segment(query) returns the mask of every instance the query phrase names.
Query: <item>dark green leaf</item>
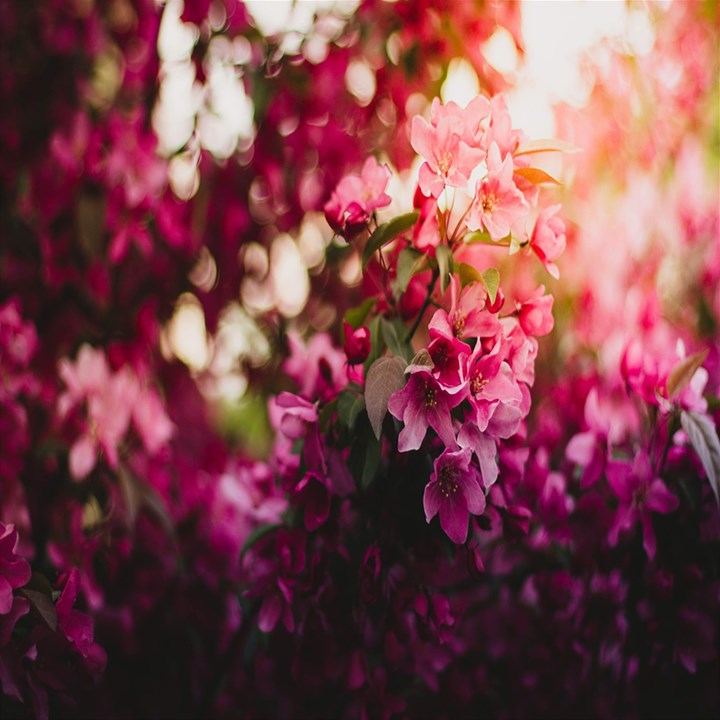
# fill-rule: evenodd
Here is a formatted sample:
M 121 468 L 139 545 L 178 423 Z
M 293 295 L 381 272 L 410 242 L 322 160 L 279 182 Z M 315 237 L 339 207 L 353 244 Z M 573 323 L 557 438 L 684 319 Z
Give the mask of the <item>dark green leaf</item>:
M 51 598 L 44 592 L 27 588 L 22 588 L 18 592 L 26 597 L 35 613 L 46 623 L 51 630 L 55 631 L 57 627 L 57 613 Z
M 361 487 L 364 491 L 369 486 L 376 476 L 380 464 L 382 443 L 377 439 L 370 436 L 367 446 L 361 479 Z
M 26 589 L 40 592 L 49 597 L 52 597 L 53 589 L 48 579 L 41 573 L 34 571 L 29 582 L 23 587 Z
M 240 556 L 242 558 L 251 547 L 261 539 L 275 530 L 281 527 L 281 525 L 274 523 L 265 523 L 255 528 L 248 536 L 241 550 Z
M 412 352 L 408 343 L 403 340 L 406 333 L 406 328 L 404 323 L 399 319 L 391 321 L 383 318 L 381 325 L 383 337 L 387 346 L 393 354 L 406 360 L 411 356 Z
M 385 350 L 385 341 L 381 329 L 381 322 L 382 318 L 378 315 L 371 320 L 368 327 L 370 332 L 371 348 L 368 358 L 364 361 L 364 372 L 366 377 L 370 367 L 375 360 L 382 356 Z
M 337 405 L 338 417 L 341 423 L 351 430 L 354 427 L 356 419 L 365 406 L 364 396 L 354 390 L 346 389 L 339 394 Z
M 396 281 L 397 291 L 401 294 L 406 291 L 411 279 L 420 269 L 423 265 L 425 260 L 425 255 L 411 248 L 406 248 L 401 251 L 398 259 L 397 268 L 397 277 Z
M 339 401 L 336 398 L 323 406 L 318 415 L 318 421 L 320 428 L 325 433 L 329 427 L 336 409 L 339 411 Z
M 383 246 L 392 240 L 398 235 L 412 227 L 415 223 L 419 215 L 419 211 L 414 211 L 396 217 L 380 226 L 374 231 L 368 240 L 362 254 L 362 264 L 363 269 L 374 253 Z
M 344 318 L 355 330 L 362 325 L 376 302 L 375 298 L 368 298 L 362 302 L 359 306 L 348 309 Z

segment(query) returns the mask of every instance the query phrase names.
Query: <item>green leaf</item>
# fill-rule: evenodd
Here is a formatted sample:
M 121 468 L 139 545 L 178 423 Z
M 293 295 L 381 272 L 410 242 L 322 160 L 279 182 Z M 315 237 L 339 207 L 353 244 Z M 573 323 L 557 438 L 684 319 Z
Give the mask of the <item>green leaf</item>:
M 400 294 L 405 293 L 411 279 L 420 269 L 423 266 L 426 256 L 418 251 L 411 248 L 404 248 L 401 252 L 398 258 L 396 284 L 397 290 Z
M 419 215 L 419 211 L 414 211 L 396 217 L 380 226 L 371 235 L 366 244 L 362 254 L 362 264 L 363 270 L 374 253 L 383 246 L 392 240 L 398 235 L 412 227 L 415 223 Z
M 385 350 L 385 343 L 381 329 L 381 322 L 382 318 L 378 315 L 371 320 L 368 327 L 370 332 L 371 348 L 368 358 L 364 361 L 364 372 L 366 377 L 369 369 L 375 360 L 382 356 Z
M 491 303 L 494 303 L 496 298 L 499 285 L 499 271 L 495 268 L 489 268 L 481 274 L 481 280 L 487 291 L 490 298 Z
M 40 592 L 51 598 L 53 593 L 53 589 L 49 581 L 44 574 L 34 571 L 33 570 L 30 581 L 24 586 L 24 589 Z
M 339 401 L 336 398 L 323 406 L 318 415 L 318 424 L 323 432 L 327 431 L 331 423 L 333 416 L 338 408 Z
M 370 437 L 367 444 L 360 485 L 363 490 L 369 486 L 376 476 L 380 463 L 382 445 L 378 438 Z
M 466 244 L 495 244 L 490 235 L 486 230 L 471 233 L 464 236 L 463 241 Z
M 134 528 L 137 517 L 141 509 L 145 508 L 150 511 L 160 522 L 169 536 L 174 539 L 174 524 L 167 507 L 163 499 L 154 487 L 131 473 L 125 468 L 121 467 L 118 473 L 118 481 L 126 507 L 127 515 L 126 519 L 130 528 Z
M 514 174 L 518 175 L 524 178 L 534 184 L 540 184 L 549 183 L 558 185 L 562 185 L 562 183 L 540 168 L 530 167 L 522 167 L 514 169 Z
M 467 263 L 461 262 L 457 267 L 456 271 L 458 275 L 463 288 L 466 286 L 475 282 L 483 282 L 483 279 L 479 271 L 473 266 Z
M 714 423 L 707 415 L 692 411 L 682 411 L 681 416 L 681 424 L 703 465 L 713 492 L 720 506 L 720 441 Z
M 345 425 L 348 429 L 352 429 L 358 416 L 365 407 L 365 401 L 363 395 L 352 389 L 345 389 L 339 394 L 337 405 L 338 417 L 341 423 Z
M 376 301 L 375 298 L 369 298 L 365 300 L 358 306 L 348 309 L 345 314 L 344 319 L 347 322 L 355 329 L 359 328 L 365 321 L 370 311 L 373 307 Z
M 33 611 L 45 622 L 52 631 L 56 630 L 58 621 L 57 614 L 51 598 L 44 592 L 30 589 L 26 587 L 19 590 L 18 592 L 27 598 Z
M 517 253 L 521 249 L 521 245 L 515 236 L 510 237 L 509 255 L 513 255 Z
M 534 139 L 526 142 L 519 146 L 513 155 L 515 157 L 527 154 L 550 152 L 556 152 L 575 153 L 580 152 L 580 149 L 567 142 L 557 139 Z
M 375 361 L 367 373 L 365 391 L 365 403 L 369 420 L 376 438 L 380 438 L 382 424 L 388 408 L 388 401 L 391 395 L 404 387 L 406 383 L 404 372 L 406 365 L 405 361 L 398 357 L 382 357 Z
M 276 523 L 264 523 L 255 528 L 248 536 L 243 545 L 240 555 L 241 559 L 251 547 L 264 537 L 282 526 Z
M 703 350 L 692 354 L 681 361 L 670 371 L 667 381 L 667 397 L 671 400 L 689 384 L 698 369 L 702 366 L 708 355 L 708 349 Z
M 453 257 L 452 252 L 448 246 L 444 245 L 439 245 L 436 249 L 436 258 L 438 263 L 440 284 L 442 293 L 446 290 L 449 282 L 453 266 Z
M 403 339 L 406 333 L 406 328 L 404 323 L 398 319 L 391 321 L 383 318 L 381 322 L 382 335 L 388 348 L 396 356 L 408 360 L 412 355 L 412 351 L 409 344 Z

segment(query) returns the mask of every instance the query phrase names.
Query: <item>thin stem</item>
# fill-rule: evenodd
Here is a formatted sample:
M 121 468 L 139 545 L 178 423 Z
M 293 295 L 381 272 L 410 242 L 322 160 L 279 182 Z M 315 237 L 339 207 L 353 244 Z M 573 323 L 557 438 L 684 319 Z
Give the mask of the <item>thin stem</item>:
M 423 304 L 413 325 L 407 335 L 405 341 L 410 342 L 415 334 L 425 312 L 431 303 L 432 292 L 439 276 L 439 268 L 435 268 L 431 279 L 427 288 L 427 293 Z
M 470 203 L 462 215 L 459 219 L 451 236 L 449 240 L 450 244 L 454 243 L 456 240 L 456 236 L 459 230 L 461 225 L 469 213 L 472 207 L 472 203 Z
M 674 411 L 669 418 L 667 426 L 667 435 L 662 455 L 657 474 L 661 476 L 664 471 L 666 463 L 673 437 L 678 428 L 677 423 L 677 415 Z

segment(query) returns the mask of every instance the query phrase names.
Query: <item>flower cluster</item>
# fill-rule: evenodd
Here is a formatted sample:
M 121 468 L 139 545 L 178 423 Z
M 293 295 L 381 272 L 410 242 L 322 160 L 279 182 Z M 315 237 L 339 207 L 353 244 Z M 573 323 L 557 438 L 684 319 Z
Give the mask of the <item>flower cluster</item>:
M 627 6 L 625 37 L 602 41 L 584 61 L 585 106 L 556 106 L 554 140 L 515 128 L 509 110 L 515 82 L 526 77 L 521 3 L 430 1 L 277 4 L 269 17 L 236 0 L 17 3 L 0 0 L 0 236 L 0 718 L 165 717 L 715 717 L 718 713 L 720 550 L 720 344 L 720 255 L 716 140 L 717 10 L 702 2 Z
M 85 402 L 87 406 L 87 418 L 82 424 L 82 429 L 70 447 L 69 458 L 70 475 L 76 480 L 82 480 L 91 472 L 97 463 L 98 451 L 102 449 L 111 468 L 116 469 L 118 465 L 118 447 L 128 431 L 131 421 L 146 451 L 152 455 L 158 452 L 169 440 L 173 433 L 173 426 L 163 408 L 161 400 L 151 388 L 142 388 L 135 374 L 126 366 L 113 374 L 102 352 L 93 349 L 87 345 L 82 345 L 75 364 L 66 359 L 61 360 L 58 373 L 68 388 L 58 399 L 58 413 L 60 420 L 66 421 L 71 412 Z

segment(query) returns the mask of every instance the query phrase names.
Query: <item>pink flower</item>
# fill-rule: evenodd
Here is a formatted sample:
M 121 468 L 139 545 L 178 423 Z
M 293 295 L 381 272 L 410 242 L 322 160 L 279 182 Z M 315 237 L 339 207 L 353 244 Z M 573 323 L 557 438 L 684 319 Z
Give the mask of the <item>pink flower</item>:
M 296 440 L 306 436 L 308 432 L 308 426 L 317 422 L 318 416 L 316 405 L 301 397 L 288 392 L 283 392 L 271 401 L 270 412 L 274 427 L 291 440 Z
M 447 449 L 435 460 L 433 472 L 425 488 L 423 502 L 427 523 L 439 512 L 441 528 L 454 543 L 460 544 L 466 541 L 468 533 L 468 521 L 470 513 L 478 515 L 483 513 L 486 505 L 477 470 L 471 466 L 472 451 L 468 448 L 455 451 Z
M 168 417 L 157 393 L 152 388 L 147 388 L 138 393 L 136 400 L 132 409 L 132 418 L 133 424 L 145 447 L 151 455 L 157 453 L 170 439 L 175 431 L 175 427 Z
M 470 359 L 470 367 L 468 375 L 469 387 L 469 401 L 475 413 L 474 418 L 479 430 L 485 431 L 498 403 L 518 405 L 522 402 L 522 394 L 516 378 L 508 363 L 504 361 L 504 354 L 499 342 L 489 354 L 482 354 L 482 344 L 478 343 Z
M 413 246 L 421 252 L 426 252 L 434 257 L 434 250 L 441 242 L 439 231 L 437 216 L 437 203 L 434 197 L 424 198 L 420 208 L 420 212 L 418 220 L 414 227 L 412 241 Z
M 451 306 L 449 317 L 452 324 L 454 334 L 459 338 L 487 338 L 492 337 L 500 330 L 500 325 L 496 317 L 484 310 L 487 293 L 480 283 L 472 283 L 464 288 L 458 295 L 459 281 L 455 275 L 451 284 Z
M 464 132 L 464 126 L 462 120 L 452 112 L 447 112 L 443 106 L 436 105 L 434 121 L 430 124 L 420 116 L 413 117 L 411 129 L 411 144 L 414 150 L 427 161 L 421 166 L 418 179 L 419 186 L 426 196 L 438 197 L 446 186 L 462 186 L 467 183 L 474 169 L 483 159 L 485 154 L 482 149 L 471 147 L 460 138 Z
M 600 403 L 597 387 L 593 387 L 588 394 L 585 404 L 584 413 L 585 422 L 589 429 L 572 437 L 567 445 L 565 454 L 570 461 L 582 466 L 581 487 L 588 487 L 594 484 L 604 473 L 610 447 L 613 441 L 617 441 L 620 435 L 618 422 L 612 423 L 612 412 L 618 413 L 609 403 Z
M 512 225 L 523 217 L 528 212 L 528 205 L 522 193 L 513 183 L 513 159 L 508 153 L 502 161 L 498 147 L 494 142 L 490 147 L 487 158 L 488 176 L 478 183 L 472 207 L 467 218 L 467 226 L 469 230 L 477 230 L 486 229 L 494 241 L 501 240 L 510 234 Z
M 291 356 L 283 363 L 283 369 L 298 385 L 302 396 L 309 399 L 327 399 L 347 384 L 345 354 L 334 346 L 331 337 L 325 332 L 314 335 L 306 344 L 297 333 L 289 332 L 287 337 Z
M 551 332 L 554 326 L 554 321 L 552 313 L 553 301 L 553 295 L 543 295 L 545 287 L 541 285 L 530 297 L 520 303 L 519 312 L 519 320 L 522 330 L 528 335 L 540 336 L 545 335 Z
M 499 474 L 496 457 L 497 451 L 496 443 L 489 433 L 481 431 L 475 422 L 471 419 L 465 422 L 458 435 L 458 443 L 460 447 L 469 449 L 476 455 L 482 476 L 484 487 L 488 488 L 494 484 Z
M 483 140 L 488 148 L 495 142 L 503 155 L 514 153 L 520 142 L 524 141 L 525 135 L 521 130 L 513 129 L 504 95 L 495 95 L 490 102 L 490 121 Z
M 436 126 L 442 116 L 456 118 L 461 124 L 461 139 L 468 145 L 472 147 L 483 147 L 484 121 L 490 115 L 491 103 L 485 96 L 479 95 L 472 99 L 465 108 L 461 108 L 458 104 L 452 101 L 443 106 L 438 98 L 434 98 L 431 105 L 430 119 L 432 124 Z
M 556 215 L 561 206 L 558 204 L 544 209 L 539 213 L 530 241 L 530 246 L 544 265 L 547 271 L 555 278 L 559 278 L 559 270 L 554 262 L 565 250 L 566 243 L 564 222 Z
M 58 364 L 58 373 L 67 386 L 67 391 L 61 395 L 58 401 L 58 411 L 61 418 L 65 416 L 71 409 L 91 395 L 102 392 L 107 385 L 110 377 L 110 370 L 104 354 L 101 350 L 96 350 L 85 343 L 79 350 L 75 363 L 66 358 L 61 359 Z
M 432 427 L 447 447 L 457 447 L 450 414 L 450 410 L 463 400 L 463 393 L 451 394 L 444 390 L 427 367 L 418 366 L 411 374 L 405 387 L 392 395 L 387 405 L 391 414 L 404 422 L 405 426 L 399 435 L 398 450 L 404 452 L 420 448 L 428 428 Z
M 385 191 L 391 172 L 387 165 L 379 165 L 372 155 L 365 162 L 360 175 L 350 174 L 343 177 L 323 209 L 328 223 L 338 234 L 353 235 L 360 231 L 375 210 L 390 204 L 391 199 Z
M 611 546 L 616 546 L 620 532 L 631 529 L 637 522 L 641 523 L 643 531 L 643 546 L 649 558 L 653 560 L 656 550 L 656 539 L 652 523 L 652 512 L 667 514 L 677 509 L 679 505 L 678 498 L 669 490 L 661 479 L 654 476 L 648 454 L 642 449 L 636 456 L 632 465 L 623 461 L 607 461 L 607 479 L 613 491 L 620 501 L 608 539 Z

